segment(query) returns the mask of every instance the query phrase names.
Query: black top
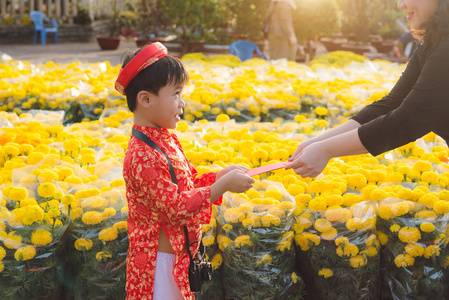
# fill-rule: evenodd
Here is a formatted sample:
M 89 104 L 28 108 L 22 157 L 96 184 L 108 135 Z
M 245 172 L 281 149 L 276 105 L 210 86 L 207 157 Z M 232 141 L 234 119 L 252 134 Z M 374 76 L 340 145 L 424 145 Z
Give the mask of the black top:
M 387 96 L 367 106 L 350 118 L 363 125 L 357 129 L 362 143 L 372 155 L 377 155 L 414 141 L 432 131 L 440 136 L 449 144 L 449 36 L 446 36 L 438 45 L 427 51 L 421 45 L 417 48 L 401 77 Z

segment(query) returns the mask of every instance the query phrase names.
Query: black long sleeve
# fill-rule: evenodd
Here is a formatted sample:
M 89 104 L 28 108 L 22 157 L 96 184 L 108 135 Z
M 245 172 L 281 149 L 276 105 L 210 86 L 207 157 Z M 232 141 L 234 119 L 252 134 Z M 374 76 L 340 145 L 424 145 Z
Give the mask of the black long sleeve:
M 413 141 L 432 131 L 439 135 L 449 144 L 449 35 L 445 39 L 427 53 L 422 46 L 417 49 L 399 80 L 387 96 L 380 100 L 369 105 L 353 116 L 352 119 L 363 125 L 357 130 L 362 143 L 371 154 L 377 155 Z

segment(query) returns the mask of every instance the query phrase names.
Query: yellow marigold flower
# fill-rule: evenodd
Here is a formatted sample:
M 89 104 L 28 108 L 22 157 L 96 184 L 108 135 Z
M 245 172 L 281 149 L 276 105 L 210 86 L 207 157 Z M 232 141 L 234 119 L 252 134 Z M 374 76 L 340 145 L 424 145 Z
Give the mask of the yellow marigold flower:
M 438 197 L 440 200 L 444 200 L 449 201 L 449 190 L 442 190 L 438 193 Z
M 223 258 L 221 253 L 216 253 L 210 262 L 212 266 L 212 270 L 215 270 L 219 268 L 222 264 Z
M 309 205 L 308 205 L 311 210 L 322 211 L 320 210 L 325 210 L 327 206 L 326 200 L 322 197 L 317 197 L 313 199 L 309 202 Z
M 92 240 L 88 239 L 80 238 L 75 241 L 74 245 L 76 249 L 76 250 L 81 251 L 86 251 L 90 250 L 93 246 L 93 244 Z
M 35 222 L 37 221 L 41 221 L 42 220 L 44 216 L 44 212 L 42 208 L 37 205 L 27 205 L 25 209 L 26 213 L 24 218 L 22 221 L 24 224 L 25 225 L 30 225 Z M 26 218 L 32 223 L 29 223 L 25 224 L 25 217 Z
M 415 214 L 415 218 L 426 219 L 430 221 L 431 220 L 435 220 L 437 217 L 436 213 L 434 211 L 428 210 L 423 210 L 419 211 Z
M 213 245 L 215 241 L 215 237 L 212 235 L 208 235 L 210 236 L 204 236 L 202 239 L 202 241 L 205 247 Z
M 36 229 L 32 234 L 31 238 L 31 242 L 35 245 L 46 245 L 52 242 L 53 240 L 51 233 L 51 232 L 48 231 L 43 229 Z
M 282 199 L 282 193 L 276 189 L 271 189 L 273 190 L 267 190 L 264 194 L 264 198 L 269 198 L 267 197 L 273 198 L 279 201 Z
M 281 221 L 281 220 L 279 217 L 271 215 L 265 215 L 261 217 L 261 224 L 265 227 L 270 227 L 271 225 L 278 226 L 280 225 Z
M 445 214 L 449 212 L 449 202 L 448 202 L 444 200 L 440 200 L 435 203 L 433 207 L 434 211 L 439 214 Z
M 435 245 L 428 245 L 424 252 L 424 257 L 429 259 L 435 255 L 435 256 L 439 256 L 441 250 L 439 246 Z
M 369 247 L 368 247 L 364 250 L 359 253 L 362 254 L 366 254 L 366 256 L 371 257 L 373 257 L 377 255 L 378 253 L 378 249 L 375 247 L 371 246 Z
M 43 170 L 43 171 L 39 173 L 38 178 L 39 181 L 42 182 L 52 182 L 59 179 L 59 175 L 55 172 L 47 169 L 48 170 Z
M 296 196 L 300 194 L 303 194 L 305 191 L 304 187 L 300 185 L 296 184 L 290 184 L 287 188 L 287 192 L 291 194 L 292 196 Z
M 374 189 L 376 190 L 372 190 L 370 194 L 370 199 L 374 201 L 380 201 L 388 197 L 387 193 L 384 190 L 380 189 Z
M 36 251 L 35 247 L 31 246 L 25 246 L 16 250 L 14 256 L 17 261 L 24 261 L 32 259 L 36 255 Z
M 419 197 L 418 202 L 419 203 L 423 204 L 429 207 L 433 207 L 436 202 L 440 201 L 438 197 L 434 195 L 429 193 L 430 194 L 424 194 L 423 196 Z
M 4 246 L 5 246 L 9 249 L 18 249 L 22 244 L 22 237 L 21 235 L 17 235 L 16 236 L 15 231 L 10 231 L 3 239 Z
M 112 254 L 108 251 L 104 252 L 105 251 L 101 251 L 96 253 L 96 259 L 99 261 L 106 261 L 108 258 L 112 258 Z
M 323 116 L 327 115 L 328 111 L 327 108 L 323 107 L 318 107 L 316 108 L 315 109 L 315 113 L 319 116 Z
M 380 205 L 378 211 L 378 216 L 383 219 L 388 220 L 394 218 L 396 215 L 391 206 L 387 204 L 383 205 Z
M 332 228 L 328 231 L 324 232 L 321 234 L 321 238 L 324 240 L 333 240 L 337 237 L 338 233 L 336 229 L 334 228 Z
M 329 206 L 342 205 L 343 203 L 343 197 L 340 195 L 332 194 L 334 195 L 330 195 L 324 198 L 326 202 L 328 207 Z
M 421 231 L 426 232 L 432 232 L 436 229 L 435 228 L 434 224 L 427 222 L 423 222 L 420 226 Z
M 251 246 L 252 244 L 251 239 L 250 241 L 250 236 L 246 235 L 244 235 L 237 237 L 235 240 L 235 246 L 238 248 L 240 248 L 247 245 L 247 246 Z
M 310 245 L 309 241 L 306 237 L 305 233 L 300 233 L 302 234 L 296 234 L 295 237 L 295 243 L 300 246 L 300 247 L 302 251 L 306 251 L 310 249 Z
M 319 276 L 323 276 L 324 278 L 328 278 L 333 276 L 333 271 L 331 269 L 325 268 L 323 268 L 319 270 L 318 274 Z
M 243 212 L 247 213 L 249 213 L 247 212 L 252 213 L 254 208 L 254 204 L 250 202 L 245 202 L 239 205 L 239 209 Z
M 432 170 L 432 164 L 426 161 L 418 160 L 420 161 L 416 161 L 413 167 L 413 169 L 414 169 L 422 173 L 423 172 L 428 172 Z
M 229 208 L 224 212 L 223 216 L 228 223 L 235 223 L 242 222 L 245 218 L 245 213 L 244 213 L 238 208 Z
M 73 207 L 75 204 L 75 196 L 70 194 L 68 195 L 66 195 L 61 198 L 61 203 L 64 205 L 69 206 L 69 205 Z
M 418 229 L 413 227 L 408 227 L 406 226 L 401 228 L 398 234 L 399 239 L 403 242 L 406 243 L 414 243 L 419 242 L 417 241 L 421 239 L 421 234 L 419 230 Z
M 400 225 L 396 224 L 395 224 L 391 226 L 390 227 L 390 231 L 393 232 L 398 232 L 400 229 L 401 228 Z
M 82 217 L 82 221 L 87 225 L 93 225 L 101 223 L 102 219 L 103 221 L 103 216 L 101 213 L 94 211 L 89 211 L 85 213 L 84 213 Z
M 233 244 L 233 241 L 227 237 L 223 235 L 219 235 L 217 236 L 217 240 L 220 250 L 222 251 Z
M 6 255 L 6 250 L 2 247 L 0 245 L 0 261 L 3 260 L 3 259 Z
M 299 216 L 298 219 L 297 218 L 299 224 L 305 229 L 307 229 L 311 227 L 312 226 L 311 217 L 311 212 L 305 212 Z
M 295 201 L 298 205 L 298 203 L 307 204 L 311 199 L 312 201 L 312 196 L 309 194 L 300 194 L 296 196 L 295 197 Z
M 218 116 L 217 114 L 216 122 L 226 122 L 230 120 L 230 119 L 229 115 L 225 114 L 219 114 Z
M 3 272 L 3 271 L 5 267 L 2 261 L 0 261 L 0 273 Z
M 116 188 L 122 186 L 126 185 L 125 184 L 124 180 L 122 179 L 117 179 L 111 182 L 111 186 L 112 188 Z
M 49 213 L 47 213 L 50 218 L 57 218 L 61 213 L 61 211 L 59 209 L 55 208 L 52 209 L 47 212 Z
M 113 207 L 109 207 L 105 209 L 102 214 L 104 218 L 108 218 L 107 217 L 116 215 L 116 211 Z
M 75 152 L 79 152 L 81 147 L 81 144 L 79 140 L 75 139 L 69 139 L 65 141 L 64 140 L 63 145 L 64 149 L 69 153 Z
M 109 241 L 115 240 L 118 236 L 118 232 L 116 228 L 112 227 L 108 228 L 106 228 L 100 231 L 99 234 L 99 239 L 104 242 Z
M 411 243 L 413 244 L 407 244 L 405 247 L 405 249 L 406 253 L 414 257 L 419 257 L 423 255 L 425 250 L 426 249 L 422 246 L 416 243 Z
M 399 269 L 401 267 L 405 267 L 412 266 L 413 265 L 415 261 L 414 257 L 408 254 L 399 254 L 395 259 L 394 261 L 396 265 Z
M 128 225 L 127 226 L 127 221 L 121 221 L 116 223 L 112 226 L 115 228 L 119 231 L 127 231 Z
M 356 231 L 359 227 L 361 223 L 361 219 L 357 217 L 355 217 L 350 219 L 346 222 L 346 226 L 348 230 L 352 231 Z
M 351 257 L 349 261 L 352 267 L 355 268 L 362 267 L 366 265 L 367 261 L 368 260 L 361 255 L 358 255 L 354 257 Z
M 261 194 L 256 190 L 252 188 L 250 189 L 245 192 L 246 194 L 250 199 L 255 198 L 261 198 Z
M 40 186 L 38 188 L 38 193 L 41 197 L 45 198 L 49 198 L 50 197 L 56 192 L 56 188 L 54 184 L 49 182 L 47 182 L 40 184 Z
M 341 237 L 335 240 L 336 247 L 337 246 L 338 246 L 343 243 L 344 245 L 349 244 L 349 239 L 346 237 Z
M 319 231 L 320 232 L 326 232 L 332 229 L 333 229 L 332 224 L 326 219 L 317 219 L 314 224 L 315 229 Z
M 292 281 L 295 285 L 297 282 L 299 278 L 300 280 L 300 278 L 294 271 L 291 276 L 292 277 Z
M 384 233 L 380 231 L 376 231 L 376 235 L 381 245 L 386 245 L 388 241 L 388 236 Z
M 263 265 L 263 266 L 271 264 L 272 261 L 272 257 L 268 254 L 266 254 L 261 257 L 262 258 L 257 259 L 257 266 L 259 266 Z
M 19 201 L 24 200 L 27 196 L 28 198 L 28 190 L 24 188 L 20 187 L 13 187 L 13 188 L 9 190 L 8 196 L 11 200 L 15 201 Z
M 256 220 L 252 219 L 244 219 L 242 223 L 243 226 L 248 228 L 249 227 L 254 227 L 256 223 Z
M 346 244 L 345 244 L 343 248 L 341 245 L 337 247 L 336 253 L 341 257 L 345 256 L 352 257 L 356 256 L 359 252 L 359 250 L 357 246 L 353 244 L 350 243 Z

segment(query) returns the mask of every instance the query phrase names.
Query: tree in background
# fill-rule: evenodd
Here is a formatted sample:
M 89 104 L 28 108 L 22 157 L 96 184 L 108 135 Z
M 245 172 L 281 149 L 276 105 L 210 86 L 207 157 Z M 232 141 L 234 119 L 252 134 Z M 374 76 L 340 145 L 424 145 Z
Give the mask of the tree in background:
M 293 15 L 293 21 L 295 30 L 298 40 L 304 42 L 308 51 L 306 52 L 311 53 L 310 41 L 324 35 L 329 35 L 339 31 L 341 26 L 341 12 L 337 3 L 336 0 L 296 0 L 297 8 Z
M 263 23 L 271 0 L 225 0 L 222 1 L 230 15 L 229 24 L 232 30 L 232 32 L 241 37 L 253 42 L 258 42 L 264 39 L 261 29 Z
M 396 20 L 401 14 L 397 8 L 395 1 L 387 0 L 336 0 L 343 13 L 342 26 L 342 31 L 347 37 L 354 33 L 356 40 L 360 43 L 367 43 L 369 40 L 369 34 L 380 34 L 386 38 L 391 38 L 395 39 L 401 35 L 401 29 L 396 25 Z

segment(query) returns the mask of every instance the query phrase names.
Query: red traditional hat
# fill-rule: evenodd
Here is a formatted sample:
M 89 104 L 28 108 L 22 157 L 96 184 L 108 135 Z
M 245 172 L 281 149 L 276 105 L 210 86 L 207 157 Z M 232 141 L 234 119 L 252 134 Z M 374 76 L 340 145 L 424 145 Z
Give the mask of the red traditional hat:
M 118 77 L 115 83 L 115 89 L 124 96 L 125 94 L 125 90 L 131 80 L 142 70 L 159 60 L 167 55 L 167 48 L 159 42 L 155 42 L 147 46 L 143 49 L 135 56 L 131 60 L 125 67 L 120 69 Z

